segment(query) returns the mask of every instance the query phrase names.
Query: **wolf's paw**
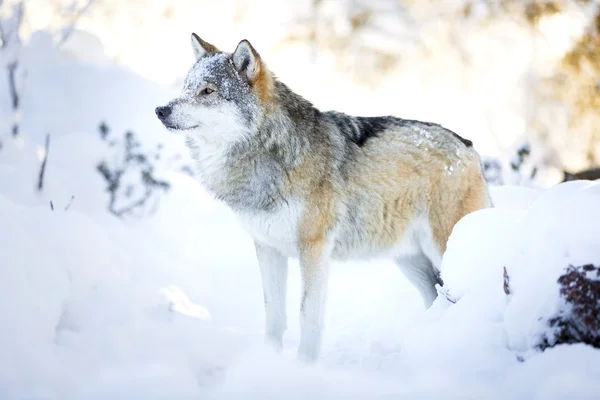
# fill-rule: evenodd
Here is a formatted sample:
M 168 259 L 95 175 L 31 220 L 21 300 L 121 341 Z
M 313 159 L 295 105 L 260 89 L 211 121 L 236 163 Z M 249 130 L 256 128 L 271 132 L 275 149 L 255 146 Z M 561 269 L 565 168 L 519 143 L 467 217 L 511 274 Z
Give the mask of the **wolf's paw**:
M 275 352 L 276 353 L 281 353 L 283 346 L 282 342 L 282 338 L 275 337 L 271 335 L 266 334 L 264 338 L 264 342 L 266 347 L 270 350 Z

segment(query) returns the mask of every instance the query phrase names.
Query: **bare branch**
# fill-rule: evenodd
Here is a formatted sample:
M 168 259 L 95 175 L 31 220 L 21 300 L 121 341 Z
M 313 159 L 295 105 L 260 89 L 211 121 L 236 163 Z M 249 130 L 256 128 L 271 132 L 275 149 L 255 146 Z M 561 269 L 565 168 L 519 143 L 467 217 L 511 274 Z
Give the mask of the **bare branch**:
M 510 295 L 511 294 L 510 285 L 510 278 L 507 272 L 507 270 L 505 266 L 504 265 L 503 276 L 503 288 L 506 295 Z
M 19 1 L 21 2 L 15 4 L 13 13 L 14 17 L 14 25 L 12 30 L 10 39 L 14 39 L 15 44 L 20 44 L 19 30 L 23 20 L 24 12 L 24 0 Z
M 25 2 L 26 1 L 22 0 L 15 6 L 16 21 L 14 30 L 14 34 L 16 34 L 16 37 L 19 38 L 19 32 L 18 32 L 23 20 L 24 13 L 25 7 L 24 8 Z
M 16 77 L 16 73 L 18 69 L 19 64 L 17 60 L 16 60 L 7 64 L 9 91 L 12 102 L 12 107 L 14 118 L 12 129 L 12 135 L 16 137 L 19 133 L 19 119 L 18 117 L 20 101 L 20 97 L 19 93 L 17 89 Z
M 47 160 L 48 156 L 50 141 L 50 134 L 46 134 L 45 147 L 45 152 L 43 160 L 40 169 L 39 177 L 38 182 L 38 191 L 40 191 L 43 189 L 43 185 L 45 170 Z
M 2 41 L 2 48 L 8 47 L 12 43 L 14 38 L 15 43 L 20 44 L 19 29 L 21 25 L 23 19 L 24 11 L 24 2 L 23 0 L 13 5 L 12 14 L 8 18 L 4 20 L 0 19 L 0 38 Z M 0 5 L 2 5 L 3 1 L 0 1 Z
M 5 35 L 2 20 L 0 17 L 0 41 L 1 43 L 0 48 L 4 46 L 6 42 L 5 39 Z M 3 4 L 3 0 L 0 0 L 0 8 Z
M 74 199 L 74 195 L 72 195 L 67 205 L 65 206 L 64 211 L 68 211 L 71 206 Z
M 151 195 L 151 190 L 147 189 L 146 189 L 144 197 L 129 205 L 120 209 L 114 209 L 110 210 L 113 214 L 119 217 L 121 217 L 124 215 L 129 213 L 136 208 L 141 206 L 145 204 L 150 199 Z
M 13 110 L 17 110 L 19 107 L 19 95 L 17 91 L 15 74 L 18 67 L 18 62 L 14 61 L 7 65 L 8 73 L 9 84 L 9 88 L 11 96 Z
M 87 0 L 84 5 L 77 9 L 76 8 L 76 0 L 72 4 L 71 9 L 72 7 L 72 15 L 71 19 L 66 27 L 62 29 L 61 37 L 58 42 L 58 46 L 61 46 L 70 37 L 73 32 L 78 21 L 81 17 L 90 7 L 96 0 Z
M 13 5 L 11 14 L 6 19 L 0 19 L 0 38 L 2 42 L 0 50 L 6 51 L 5 57 L 8 59 L 6 64 L 9 93 L 12 103 L 12 107 L 14 119 L 12 129 L 13 136 L 17 136 L 19 132 L 19 110 L 20 98 L 17 86 L 17 73 L 19 66 L 18 53 L 21 42 L 19 34 L 19 29 L 22 23 L 24 14 L 24 2 L 23 0 Z M 1 0 L 0 5 L 4 2 Z

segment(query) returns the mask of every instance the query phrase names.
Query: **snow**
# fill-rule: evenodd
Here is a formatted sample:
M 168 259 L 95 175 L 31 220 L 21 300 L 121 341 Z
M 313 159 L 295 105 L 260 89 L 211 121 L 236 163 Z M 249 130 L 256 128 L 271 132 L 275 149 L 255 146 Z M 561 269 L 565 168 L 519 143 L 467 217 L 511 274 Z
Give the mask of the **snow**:
M 490 186 L 490 190 L 493 200 L 493 202 L 496 207 L 521 209 L 524 208 L 529 208 L 534 201 L 543 193 L 543 189 L 518 186 L 511 185 L 495 186 Z
M 569 265 L 579 266 L 588 263 L 597 263 L 600 258 L 600 225 L 593 221 L 600 221 L 600 182 L 574 181 L 562 184 L 540 195 L 526 209 L 500 208 L 479 211 L 466 216 L 455 226 L 442 264 L 442 278 L 451 297 L 463 299 L 468 298 L 492 315 L 498 315 L 503 320 L 508 348 L 520 352 L 529 352 L 545 338 L 551 340 L 552 336 L 546 322 L 558 313 L 563 301 L 559 299 L 557 280 Z M 503 293 L 503 271 L 505 267 L 510 280 L 510 297 Z M 478 231 L 482 234 L 474 247 L 469 242 L 468 237 Z M 514 188 L 507 188 L 509 192 L 515 193 Z M 503 192 L 497 189 L 496 194 Z
M 162 199 L 157 212 L 148 218 L 119 220 L 106 212 L 107 197 L 95 164 L 112 153 L 95 131 L 104 119 L 117 135 L 132 128 L 149 148 L 161 141 L 172 154 L 182 151 L 181 138 L 164 131 L 152 113 L 155 106 L 173 97 L 174 88 L 157 85 L 103 59 L 97 48 L 82 62 L 54 51 L 41 33 L 36 42 L 22 50 L 29 69 L 23 102 L 23 135 L 16 141 L 4 136 L 0 159 L 0 315 L 4 318 L 0 335 L 0 399 L 42 399 L 267 398 L 354 398 L 379 397 L 438 398 L 595 398 L 600 391 L 600 351 L 581 344 L 556 346 L 541 353 L 532 349 L 539 339 L 550 334 L 543 320 L 561 307 L 556 280 L 568 264 L 600 263 L 600 182 L 569 182 L 547 190 L 507 186 L 491 188 L 495 208 L 479 211 L 463 218 L 454 228 L 442 266 L 444 289 L 455 305 L 441 295 L 427 312 L 417 292 L 390 261 L 337 263 L 332 266 L 322 357 L 316 365 L 306 365 L 294 359 L 299 340 L 300 281 L 297 261 L 291 263 L 288 297 L 288 325 L 282 354 L 274 354 L 263 346 L 263 304 L 261 283 L 252 243 L 227 207 L 213 200 L 195 180 L 164 163 L 159 163 L 160 176 L 170 181 L 172 188 Z M 52 133 L 44 192 L 34 192 L 40 160 L 39 152 L 46 131 Z M 510 276 L 510 296 L 503 293 L 503 267 Z M 5 97 L 0 99 L 2 120 L 9 112 Z M 33 56 L 43 50 L 45 63 Z M 72 195 L 76 197 L 68 211 L 64 210 Z
M 548 329 L 543 322 L 558 313 L 560 303 L 557 298 L 558 289 L 556 283 L 557 277 L 563 273 L 568 265 L 580 266 L 589 263 L 598 263 L 600 259 L 600 217 L 600 182 L 591 183 L 579 181 L 574 181 L 563 184 L 543 195 L 535 202 L 530 211 L 524 218 L 519 230 L 520 240 L 514 256 L 508 261 L 507 268 L 509 275 L 514 271 L 518 272 L 511 281 L 514 293 L 505 314 L 509 344 L 512 348 L 525 351 L 540 341 L 540 337 L 547 337 Z M 544 252 L 532 250 L 544 248 Z

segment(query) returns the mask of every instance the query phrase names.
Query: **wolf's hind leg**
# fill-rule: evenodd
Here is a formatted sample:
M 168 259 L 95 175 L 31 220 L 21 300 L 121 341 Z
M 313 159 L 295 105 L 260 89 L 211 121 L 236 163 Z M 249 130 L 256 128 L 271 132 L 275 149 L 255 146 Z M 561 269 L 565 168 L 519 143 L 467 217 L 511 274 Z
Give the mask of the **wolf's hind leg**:
M 415 254 L 415 255 L 396 257 L 395 262 L 405 276 L 419 291 L 423 299 L 424 304 L 426 308 L 429 308 L 437 297 L 437 291 L 435 286 L 439 281 L 439 275 L 429 259 L 423 254 Z
M 282 347 L 283 335 L 286 329 L 286 297 L 288 266 L 288 259 L 277 250 L 271 247 L 255 242 L 255 246 L 261 274 L 263 288 L 266 320 L 265 327 L 265 338 L 278 352 Z

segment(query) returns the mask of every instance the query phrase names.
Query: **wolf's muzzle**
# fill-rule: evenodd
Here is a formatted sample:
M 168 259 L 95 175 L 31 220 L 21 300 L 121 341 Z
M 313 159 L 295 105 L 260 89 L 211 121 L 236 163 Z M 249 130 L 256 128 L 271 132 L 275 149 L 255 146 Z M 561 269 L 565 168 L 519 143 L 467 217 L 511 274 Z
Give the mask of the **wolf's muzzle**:
M 164 122 L 170 115 L 172 112 L 172 108 L 168 106 L 164 106 L 162 107 L 158 107 L 154 110 L 157 116 L 160 120 Z

